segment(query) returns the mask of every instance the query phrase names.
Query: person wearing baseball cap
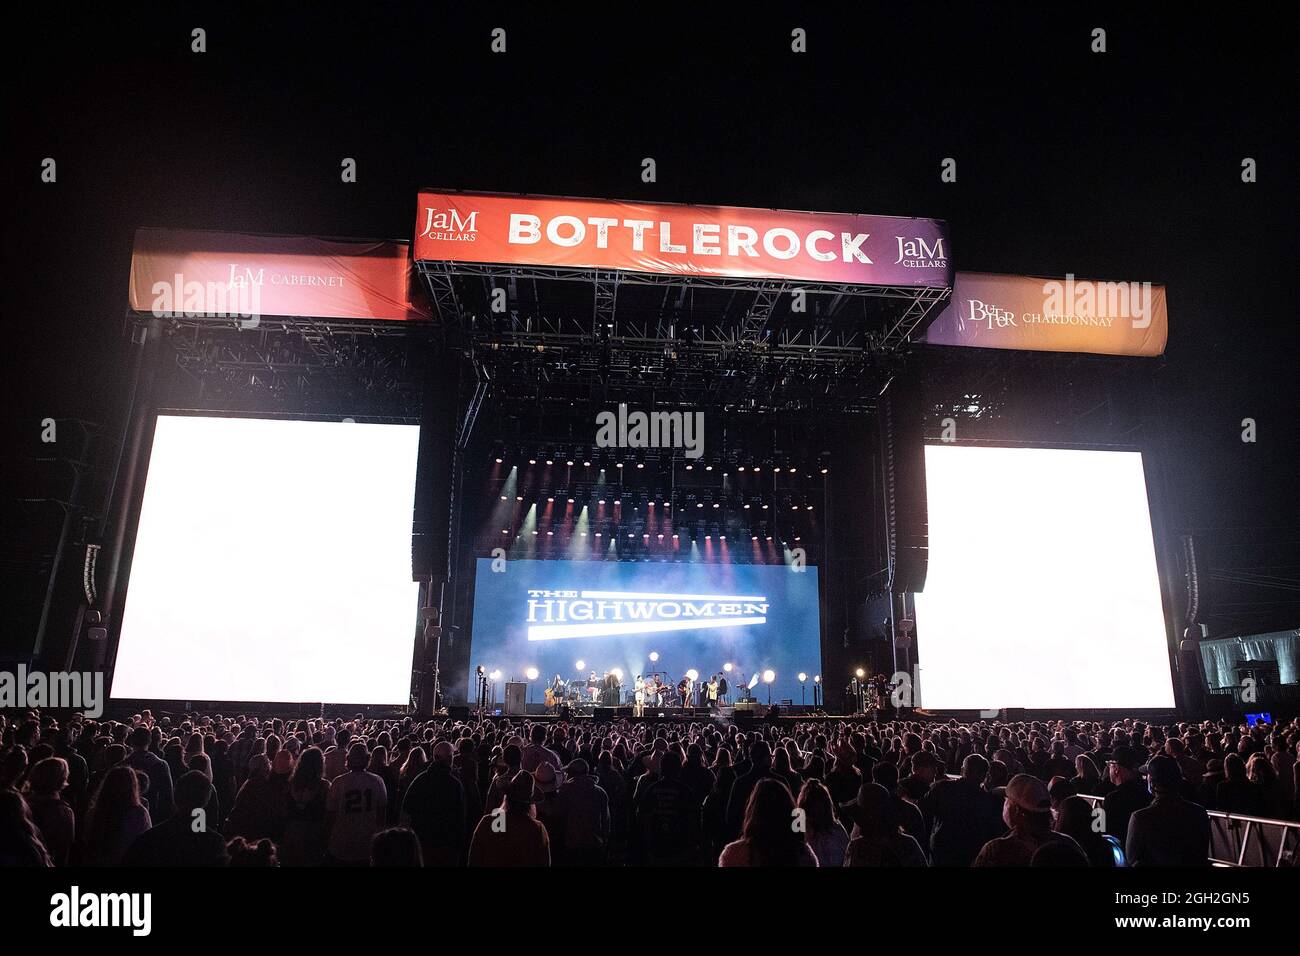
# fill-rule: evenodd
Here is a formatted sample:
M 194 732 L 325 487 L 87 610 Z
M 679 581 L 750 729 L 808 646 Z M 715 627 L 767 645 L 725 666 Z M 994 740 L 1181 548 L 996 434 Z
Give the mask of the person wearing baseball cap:
M 996 867 L 1029 866 L 1039 848 L 1054 842 L 1065 842 L 1083 856 L 1083 851 L 1071 837 L 1052 830 L 1052 815 L 1050 797 L 1047 786 L 1043 781 L 1031 775 L 1022 773 L 1014 776 L 1006 786 L 1002 819 L 1010 831 L 1007 835 L 988 841 L 980 851 L 972 865 L 978 867 L 991 866 Z
M 1151 801 L 1151 794 L 1142 776 L 1142 767 L 1145 753 L 1125 743 L 1115 747 L 1108 762 L 1109 777 L 1115 788 L 1104 799 L 1104 824 L 1106 832 L 1118 838 L 1122 842 L 1126 839 L 1129 820 L 1132 813 L 1149 805 Z
M 1166 755 L 1158 755 L 1151 759 L 1146 768 L 1149 787 L 1153 797 L 1151 804 L 1132 813 L 1127 827 L 1126 852 L 1130 866 L 1173 866 L 1202 867 L 1210 865 L 1208 859 L 1211 830 L 1208 815 L 1204 808 L 1185 799 L 1181 793 L 1184 783 L 1183 773 L 1177 759 Z

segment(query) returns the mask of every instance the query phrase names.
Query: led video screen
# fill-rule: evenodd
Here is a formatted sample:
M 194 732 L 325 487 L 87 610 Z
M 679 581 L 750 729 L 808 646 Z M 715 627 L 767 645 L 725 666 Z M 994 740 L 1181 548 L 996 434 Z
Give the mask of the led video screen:
M 926 588 L 916 596 L 919 703 L 930 709 L 984 709 L 1165 708 L 1174 704 L 1167 638 L 1142 459 L 1139 452 L 931 445 L 925 449 L 930 551 Z
M 417 426 L 163 415 L 157 419 L 133 557 L 112 689 L 114 698 L 408 704 L 414 638 L 418 620 L 418 586 L 410 580 L 410 549 L 418 432 Z
M 524 679 L 530 667 L 540 672 L 532 688 L 532 700 L 542 700 L 543 686 L 559 675 L 566 682 L 620 670 L 625 690 L 630 690 L 636 676 L 659 673 L 674 686 L 688 671 L 695 670 L 705 680 L 732 664 L 728 679 L 735 699 L 739 686 L 760 675 L 752 694 L 763 704 L 769 699 L 761 674 L 772 669 L 771 700 L 802 702 L 799 672 L 807 675 L 802 694 L 813 703 L 813 678 L 820 674 L 820 633 L 817 568 L 807 566 L 542 560 L 508 560 L 479 559 L 477 566 L 471 651 L 472 663 L 501 673 L 499 680 Z M 472 667 L 469 700 L 476 699 Z

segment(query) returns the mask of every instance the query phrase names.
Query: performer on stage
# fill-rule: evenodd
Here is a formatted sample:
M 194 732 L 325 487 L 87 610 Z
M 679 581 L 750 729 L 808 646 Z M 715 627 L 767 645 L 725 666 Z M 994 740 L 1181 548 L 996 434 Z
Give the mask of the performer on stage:
M 725 673 L 719 674 L 718 683 L 718 700 L 724 704 L 727 704 L 729 689 Z
M 679 683 L 678 690 L 680 705 L 683 708 L 687 707 L 691 698 L 692 682 L 689 676 L 684 676 Z
M 718 675 L 714 674 L 711 678 L 707 686 L 707 706 L 712 711 L 716 711 L 718 707 L 719 691 Z
M 643 714 L 646 690 L 646 686 L 642 676 L 638 674 L 635 679 L 634 684 L 634 700 L 633 715 L 640 718 Z

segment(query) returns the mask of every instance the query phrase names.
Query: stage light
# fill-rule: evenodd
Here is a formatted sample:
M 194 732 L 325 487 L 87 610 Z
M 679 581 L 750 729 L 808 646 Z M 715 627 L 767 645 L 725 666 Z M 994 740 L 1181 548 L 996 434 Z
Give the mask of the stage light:
M 500 498 L 500 500 L 507 500 L 507 496 L 505 495 L 501 495 Z
M 588 460 L 584 460 L 583 465 L 585 467 L 590 467 L 592 463 Z
M 693 668 L 686 671 L 686 675 L 689 679 L 693 681 L 698 680 L 699 676 L 699 672 Z
M 594 536 L 598 538 L 602 537 L 602 533 L 600 532 L 596 532 Z
M 575 664 L 575 668 L 579 671 L 584 670 L 586 666 L 586 662 L 582 660 L 578 660 Z
M 773 468 L 773 472 L 776 473 L 780 473 L 781 471 L 781 467 L 779 466 L 774 466 Z
M 774 682 L 776 674 L 774 670 L 768 669 L 763 672 L 762 678 L 764 682 L 769 684 Z
M 725 541 L 726 540 L 726 536 L 724 535 L 720 535 L 720 539 L 721 541 Z
M 768 510 L 769 506 L 769 505 L 765 503 L 765 504 L 762 505 L 762 510 Z
M 771 535 L 767 535 L 769 536 L 766 536 L 766 540 L 770 542 L 770 541 L 774 540 L 773 539 Z
M 689 463 L 685 465 L 685 470 L 693 470 L 693 465 Z
M 705 536 L 705 540 L 707 541 L 711 541 L 711 534 L 706 534 Z
M 539 532 L 535 529 L 531 532 L 533 536 L 537 536 Z
M 801 536 L 795 536 L 794 541 L 796 542 L 800 542 L 801 540 Z
M 808 504 L 810 505 L 806 505 L 806 510 L 810 511 L 813 510 L 814 505 Z
M 761 470 L 760 466 L 754 466 L 752 470 L 756 473 L 760 472 Z
M 712 506 L 714 509 L 718 509 L 720 507 L 720 503 L 718 502 L 714 502 Z
M 585 531 L 581 531 L 579 535 L 584 537 L 587 536 L 587 532 Z
M 649 660 L 652 662 L 658 662 L 660 656 L 657 651 L 652 651 L 649 655 Z
M 676 532 L 672 536 L 673 539 L 676 540 L 680 537 L 679 536 Z
M 724 672 L 731 673 L 733 669 L 733 665 L 730 661 L 723 664 L 723 668 Z
M 536 464 L 536 460 L 535 458 L 531 458 L 527 461 L 530 465 L 534 465 Z
M 814 675 L 814 683 L 820 683 L 821 679 L 820 675 Z
M 705 466 L 705 470 L 708 471 L 712 471 L 714 467 L 710 464 Z
M 615 507 L 616 506 L 621 506 L 621 499 L 615 499 L 613 503 Z
M 820 470 L 820 473 L 824 475 L 828 473 L 828 468 L 823 466 Z
M 751 507 L 749 503 L 745 503 L 742 508 L 745 510 L 751 509 L 749 508 Z
M 624 675 L 621 669 L 617 667 L 612 669 L 610 673 L 614 676 L 620 681 L 622 681 Z
M 571 467 L 574 465 L 574 461 L 571 459 L 567 460 L 566 461 L 567 466 Z
M 738 467 L 738 472 L 744 473 L 745 469 L 746 471 L 745 466 L 741 465 L 739 466 Z
M 616 464 L 616 468 L 621 470 L 624 466 L 622 462 L 620 462 Z
M 598 504 L 603 507 L 606 503 L 605 499 L 599 499 Z
M 575 503 L 575 499 L 571 497 L 567 499 L 568 504 L 573 504 Z
M 498 464 L 502 464 L 503 460 L 501 457 L 496 457 L 494 461 Z
M 756 687 L 760 678 L 756 672 L 751 678 L 747 686 L 751 690 Z
M 530 667 L 525 670 L 525 677 L 530 681 L 536 680 L 539 675 L 539 670 L 535 667 Z
M 697 502 L 696 507 L 698 508 L 696 509 L 704 507 L 702 502 Z
M 858 667 L 855 672 L 855 676 L 860 679 L 865 678 L 865 669 Z
M 548 495 L 547 501 L 548 503 L 552 503 L 554 502 L 554 498 L 549 496 Z
M 508 534 L 508 529 L 504 529 L 503 527 L 502 532 L 502 534 Z
M 754 534 L 751 538 L 752 541 L 756 541 L 758 540 L 758 536 Z
M 666 501 L 662 504 L 665 509 L 670 509 L 671 507 L 671 503 Z
M 796 504 L 791 506 L 792 510 L 796 511 L 799 510 L 799 506 Z
M 498 669 L 494 669 L 489 676 L 492 680 L 496 681 L 500 679 L 501 675 L 501 671 Z
M 636 468 L 640 469 L 644 469 L 644 463 L 642 462 L 637 462 Z
M 546 465 L 549 466 L 553 465 L 553 459 L 548 458 L 546 461 Z
M 657 535 L 658 540 L 662 540 L 665 536 L 662 532 Z
M 797 471 L 796 467 L 791 466 L 788 470 L 791 474 L 793 474 Z

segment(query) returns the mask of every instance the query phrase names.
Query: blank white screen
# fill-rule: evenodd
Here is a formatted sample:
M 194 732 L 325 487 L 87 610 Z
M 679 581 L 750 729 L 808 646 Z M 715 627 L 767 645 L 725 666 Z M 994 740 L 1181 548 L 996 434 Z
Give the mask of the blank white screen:
M 925 591 L 916 595 L 920 701 L 930 709 L 977 709 L 1156 708 L 1174 706 L 1165 627 L 1141 455 L 1136 452 L 946 446 L 932 445 L 925 448 L 930 551 Z
M 410 580 L 410 540 L 418 439 L 417 426 L 204 417 L 159 416 L 149 465 L 112 688 L 115 698 L 407 704 L 418 606 L 418 585 Z

